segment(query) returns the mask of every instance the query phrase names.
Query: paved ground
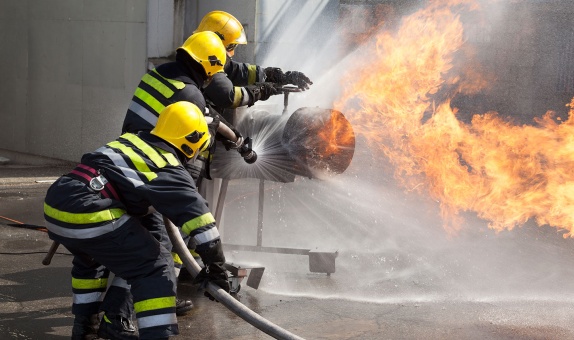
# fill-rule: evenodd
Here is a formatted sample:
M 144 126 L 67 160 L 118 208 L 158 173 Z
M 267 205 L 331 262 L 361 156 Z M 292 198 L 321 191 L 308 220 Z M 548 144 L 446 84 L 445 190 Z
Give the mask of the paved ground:
M 405 293 L 397 294 L 397 280 L 387 286 L 388 278 L 381 277 L 367 285 L 361 285 L 363 273 L 350 270 L 358 265 L 343 266 L 357 257 L 340 254 L 341 268 L 331 275 L 309 273 L 305 258 L 291 255 L 269 255 L 260 261 L 265 262 L 266 270 L 259 290 L 243 287 L 239 298 L 245 305 L 269 320 L 299 336 L 309 339 L 574 339 L 574 311 L 570 287 L 564 287 L 564 294 L 558 291 L 555 298 L 533 298 L 526 297 L 507 299 L 495 298 L 492 294 L 470 299 L 444 299 L 432 294 L 436 287 L 429 286 L 417 279 L 408 278 L 409 288 L 418 287 L 420 293 L 413 297 Z M 71 259 L 64 249 L 60 249 L 49 266 L 42 266 L 41 261 L 51 243 L 46 234 L 40 231 L 11 227 L 7 223 L 42 224 L 42 200 L 49 183 L 60 174 L 67 172 L 67 168 L 21 167 L 6 165 L 0 167 L 0 291 L 0 332 L 2 339 L 62 339 L 70 337 L 72 320 L 70 312 L 71 297 L 69 288 Z M 180 284 L 180 294 L 195 301 L 195 309 L 189 314 L 179 319 L 181 333 L 178 339 L 266 339 L 271 338 L 248 324 L 218 303 L 212 302 L 198 293 L 196 287 L 185 281 Z M 240 260 L 240 252 L 233 252 L 227 257 Z M 293 289 L 284 289 L 284 285 L 290 285 Z

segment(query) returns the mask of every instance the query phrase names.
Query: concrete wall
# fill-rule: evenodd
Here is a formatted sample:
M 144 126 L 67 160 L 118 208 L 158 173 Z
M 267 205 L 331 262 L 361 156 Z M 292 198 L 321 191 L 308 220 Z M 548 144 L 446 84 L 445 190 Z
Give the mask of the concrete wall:
M 0 149 L 59 159 L 77 161 L 84 152 L 89 151 L 118 136 L 128 103 L 139 80 L 146 68 L 147 0 L 27 0 L 0 0 L 0 73 L 3 79 L 0 83 L 0 118 L 2 129 L 0 136 Z

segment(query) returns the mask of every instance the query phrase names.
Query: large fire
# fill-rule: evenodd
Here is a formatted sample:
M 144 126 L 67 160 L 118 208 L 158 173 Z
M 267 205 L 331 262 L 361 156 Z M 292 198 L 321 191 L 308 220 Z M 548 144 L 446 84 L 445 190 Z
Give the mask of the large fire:
M 364 136 L 374 148 L 385 155 L 394 167 L 396 178 L 406 189 L 428 194 L 439 203 L 446 228 L 451 233 L 460 229 L 463 222 L 459 212 L 472 211 L 489 222 L 489 227 L 498 231 L 515 228 L 532 219 L 539 225 L 550 225 L 565 231 L 564 237 L 574 236 L 574 99 L 570 105 L 570 114 L 567 120 L 558 124 L 550 111 L 534 125 L 514 125 L 501 119 L 494 111 L 474 115 L 470 123 L 464 123 L 459 120 L 448 95 L 438 102 L 435 94 L 455 87 L 459 91 L 482 88 L 485 80 L 470 72 L 453 75 L 454 56 L 465 48 L 463 24 L 454 9 L 460 9 L 460 4 L 438 1 L 405 18 L 396 32 L 380 32 L 370 49 L 360 54 L 363 60 L 354 62 L 358 67 L 349 71 L 343 82 L 344 92 L 334 108 L 345 113 L 357 135 Z M 464 1 L 466 9 L 470 9 L 473 1 Z

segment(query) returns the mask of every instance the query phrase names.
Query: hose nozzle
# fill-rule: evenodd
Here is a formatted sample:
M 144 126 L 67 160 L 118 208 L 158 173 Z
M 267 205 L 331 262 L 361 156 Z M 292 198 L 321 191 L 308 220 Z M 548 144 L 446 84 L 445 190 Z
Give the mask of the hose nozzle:
M 246 137 L 243 144 L 238 150 L 238 151 L 243 158 L 244 158 L 245 162 L 249 164 L 253 164 L 257 159 L 257 155 L 255 151 L 253 151 L 252 146 L 252 141 L 250 137 Z

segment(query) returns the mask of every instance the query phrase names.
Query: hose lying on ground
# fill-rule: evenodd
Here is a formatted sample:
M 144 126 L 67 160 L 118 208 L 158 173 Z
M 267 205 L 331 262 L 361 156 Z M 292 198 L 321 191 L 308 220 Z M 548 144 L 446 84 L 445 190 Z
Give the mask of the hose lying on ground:
M 305 340 L 302 338 L 293 334 L 262 317 L 238 301 L 221 288 L 212 283 L 208 283 L 206 290 L 211 295 L 223 305 L 237 315 L 255 327 L 276 339 L 295 340 Z M 177 227 L 168 219 L 164 217 L 164 222 L 169 236 L 175 250 L 180 257 L 186 268 L 195 279 L 201 269 L 190 253 L 181 236 Z

